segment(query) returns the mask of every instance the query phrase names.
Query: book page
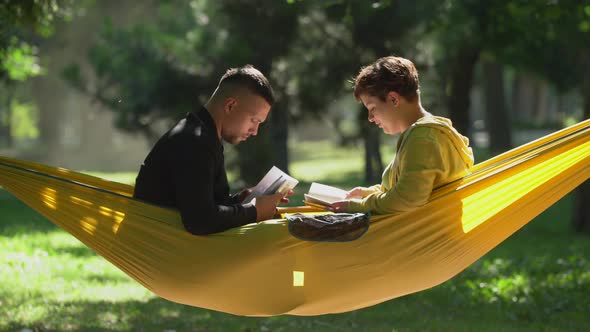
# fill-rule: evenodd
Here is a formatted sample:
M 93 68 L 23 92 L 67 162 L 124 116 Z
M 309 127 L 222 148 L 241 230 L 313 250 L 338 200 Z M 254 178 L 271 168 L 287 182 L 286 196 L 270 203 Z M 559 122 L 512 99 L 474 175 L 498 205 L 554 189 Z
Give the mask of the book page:
M 318 204 L 323 206 L 327 206 L 336 201 L 338 200 L 336 200 L 323 197 L 319 197 L 307 194 L 304 194 L 304 203 L 308 205 L 314 206 L 314 204 Z M 308 203 L 313 203 L 311 204 L 307 204 Z
M 305 202 L 307 202 L 324 205 L 329 205 L 334 202 L 346 199 L 347 191 L 334 187 L 314 182 L 311 185 L 309 192 L 306 194 L 304 194 Z
M 279 192 L 285 194 L 291 190 L 298 184 L 298 180 L 297 180 L 285 173 L 274 165 L 253 189 L 252 187 L 252 192 L 244 199 L 243 203 L 247 203 L 251 201 L 256 197 L 263 195 L 268 195 L 273 194 Z

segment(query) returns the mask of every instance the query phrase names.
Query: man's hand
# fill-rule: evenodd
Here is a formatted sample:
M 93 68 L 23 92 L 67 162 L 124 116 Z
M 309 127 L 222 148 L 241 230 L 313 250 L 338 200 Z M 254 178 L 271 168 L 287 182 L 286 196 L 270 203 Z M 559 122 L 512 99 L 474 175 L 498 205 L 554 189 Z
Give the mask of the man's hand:
M 281 198 L 280 203 L 289 203 L 289 198 L 286 197 L 291 196 L 295 193 L 291 190 L 289 190 L 289 191 L 285 196 Z
M 244 199 L 252 192 L 251 188 L 245 188 L 247 189 L 243 189 L 238 195 L 238 202 L 243 203 Z
M 283 198 L 283 194 L 278 193 L 271 195 L 265 195 L 256 197 L 255 205 L 257 213 L 257 221 L 261 221 L 270 219 L 274 216 L 276 212 L 276 208 L 279 203 Z
M 346 198 L 350 199 L 351 198 L 362 198 L 363 188 L 364 187 L 356 187 L 347 192 Z

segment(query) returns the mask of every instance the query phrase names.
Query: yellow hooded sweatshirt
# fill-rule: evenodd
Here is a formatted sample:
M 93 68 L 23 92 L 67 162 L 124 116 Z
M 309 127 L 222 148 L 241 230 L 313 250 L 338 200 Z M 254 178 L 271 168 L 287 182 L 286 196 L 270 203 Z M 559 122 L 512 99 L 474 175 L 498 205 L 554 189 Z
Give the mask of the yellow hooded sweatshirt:
M 409 211 L 425 204 L 429 199 L 433 189 L 457 179 L 465 176 L 473 165 L 474 159 L 468 138 L 458 133 L 449 119 L 436 116 L 427 116 L 421 118 L 401 134 L 397 145 L 396 156 L 384 171 L 381 184 L 363 189 L 363 198 L 349 200 L 348 211 L 353 212 L 372 212 L 378 214 L 395 214 Z

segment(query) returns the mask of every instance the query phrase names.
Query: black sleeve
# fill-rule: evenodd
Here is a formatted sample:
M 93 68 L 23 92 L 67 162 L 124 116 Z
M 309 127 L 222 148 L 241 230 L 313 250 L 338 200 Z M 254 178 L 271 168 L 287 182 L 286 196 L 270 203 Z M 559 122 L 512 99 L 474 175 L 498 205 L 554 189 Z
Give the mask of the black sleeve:
M 239 198 L 240 193 L 239 192 L 232 195 L 230 195 L 229 202 L 232 204 L 239 204 L 240 202 L 239 200 L 240 196 Z
M 255 205 L 249 204 L 243 204 L 221 205 L 216 203 L 214 198 L 215 170 L 216 165 L 213 152 L 207 147 L 197 141 L 189 143 L 185 141 L 181 144 L 173 144 L 178 148 L 173 148 L 171 152 L 172 170 L 172 176 L 175 188 L 176 201 L 186 230 L 193 234 L 200 235 L 210 234 L 224 231 L 228 229 L 255 222 L 257 217 Z

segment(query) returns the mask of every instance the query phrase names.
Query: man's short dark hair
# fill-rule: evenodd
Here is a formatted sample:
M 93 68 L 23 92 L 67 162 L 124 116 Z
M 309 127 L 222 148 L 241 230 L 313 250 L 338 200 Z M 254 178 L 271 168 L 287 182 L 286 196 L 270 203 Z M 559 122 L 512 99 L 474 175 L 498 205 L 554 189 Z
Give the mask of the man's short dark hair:
M 219 87 L 229 84 L 241 87 L 244 87 L 253 93 L 265 99 L 271 107 L 274 104 L 275 100 L 274 92 L 267 78 L 258 70 L 251 65 L 246 65 L 239 68 L 229 68 L 221 78 L 219 83 Z

